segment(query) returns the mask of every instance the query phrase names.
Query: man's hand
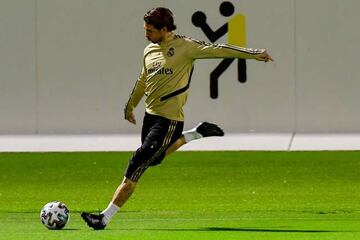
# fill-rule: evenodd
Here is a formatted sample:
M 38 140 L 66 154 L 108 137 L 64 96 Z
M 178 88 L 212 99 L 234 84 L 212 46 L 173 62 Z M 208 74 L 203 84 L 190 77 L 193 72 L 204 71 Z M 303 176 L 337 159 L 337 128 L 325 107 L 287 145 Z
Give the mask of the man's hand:
M 265 51 L 265 52 L 256 56 L 255 59 L 259 61 L 269 62 L 270 61 L 274 61 L 272 57 L 266 52 L 268 51 Z
M 127 120 L 131 123 L 135 125 L 136 125 L 136 119 L 134 113 L 133 113 L 129 114 L 129 116 L 125 119 Z

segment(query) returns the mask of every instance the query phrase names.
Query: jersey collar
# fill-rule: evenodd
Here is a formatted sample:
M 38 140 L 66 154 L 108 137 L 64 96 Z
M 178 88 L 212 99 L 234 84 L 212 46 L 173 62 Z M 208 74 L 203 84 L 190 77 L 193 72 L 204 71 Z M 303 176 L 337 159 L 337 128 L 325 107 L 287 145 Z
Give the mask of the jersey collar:
M 165 46 L 166 45 L 174 39 L 175 35 L 172 31 L 167 37 L 167 38 L 163 40 L 160 44 L 160 46 Z

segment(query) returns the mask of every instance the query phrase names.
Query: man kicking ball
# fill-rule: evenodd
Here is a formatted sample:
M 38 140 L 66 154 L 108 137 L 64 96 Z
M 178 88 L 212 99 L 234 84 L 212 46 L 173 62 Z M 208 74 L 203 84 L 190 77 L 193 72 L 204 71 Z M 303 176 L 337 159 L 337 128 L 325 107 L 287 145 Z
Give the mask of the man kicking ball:
M 144 26 L 146 38 L 151 42 L 145 49 L 144 54 L 142 70 L 124 110 L 126 120 L 133 124 L 137 124 L 133 111 L 141 99 L 145 95 L 146 110 L 143 122 L 141 136 L 142 144 L 135 152 L 130 160 L 122 182 L 115 192 L 112 199 L 107 208 L 99 214 L 94 214 L 83 212 L 81 216 L 89 226 L 96 230 L 104 229 L 112 218 L 126 202 L 134 191 L 138 180 L 148 167 L 160 164 L 164 157 L 175 151 L 183 145 L 199 138 L 224 135 L 224 131 L 215 124 L 204 122 L 189 131 L 183 132 L 184 120 L 183 106 L 186 102 L 195 59 L 214 58 L 233 58 L 254 59 L 265 62 L 274 61 L 269 54 L 263 49 L 242 48 L 224 44 L 219 45 L 207 43 L 183 36 L 177 35 L 173 32 L 176 28 L 172 12 L 166 8 L 159 7 L 149 10 L 144 17 Z

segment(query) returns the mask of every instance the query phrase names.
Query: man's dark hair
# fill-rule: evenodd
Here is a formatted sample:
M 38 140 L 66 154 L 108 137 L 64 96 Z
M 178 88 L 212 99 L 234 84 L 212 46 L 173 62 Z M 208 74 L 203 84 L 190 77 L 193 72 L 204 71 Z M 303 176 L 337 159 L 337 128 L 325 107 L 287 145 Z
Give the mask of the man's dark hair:
M 163 27 L 167 27 L 167 31 L 172 31 L 176 29 L 176 27 L 174 24 L 174 18 L 173 14 L 169 9 L 161 7 L 157 7 L 150 10 L 144 15 L 144 21 L 148 24 L 149 24 L 153 26 L 160 31 Z

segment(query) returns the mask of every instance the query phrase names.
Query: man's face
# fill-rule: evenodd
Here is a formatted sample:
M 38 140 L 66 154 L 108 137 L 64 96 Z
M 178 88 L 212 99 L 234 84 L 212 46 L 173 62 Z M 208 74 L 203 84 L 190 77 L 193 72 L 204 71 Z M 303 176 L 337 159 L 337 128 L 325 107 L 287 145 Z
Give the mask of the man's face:
M 157 29 L 152 25 L 145 23 L 144 22 L 145 35 L 147 39 L 153 43 L 159 43 L 164 39 L 166 31 L 166 28 L 164 28 L 160 30 Z

